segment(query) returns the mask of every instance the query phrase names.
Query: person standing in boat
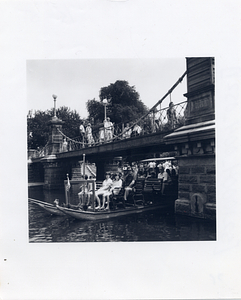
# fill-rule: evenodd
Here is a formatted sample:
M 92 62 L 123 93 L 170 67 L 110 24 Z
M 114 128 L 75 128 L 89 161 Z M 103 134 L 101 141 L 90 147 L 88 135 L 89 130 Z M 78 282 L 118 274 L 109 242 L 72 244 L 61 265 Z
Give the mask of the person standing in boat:
M 127 174 L 124 180 L 124 191 L 125 189 L 124 196 L 124 200 L 127 201 L 127 199 L 129 195 L 129 194 L 133 189 L 133 187 L 135 183 L 135 179 L 134 174 L 131 167 L 128 167 L 127 170 Z
M 95 208 L 98 209 L 103 208 L 105 203 L 105 200 L 103 195 L 108 191 L 109 191 L 110 188 L 112 184 L 112 181 L 110 177 L 110 173 L 108 171 L 106 174 L 106 178 L 103 182 L 101 188 L 96 191 L 95 196 L 96 199 L 98 203 L 98 206 Z M 103 204 L 101 207 L 101 202 L 99 196 L 102 195 L 103 197 Z
M 105 192 L 105 194 L 103 194 L 103 204 L 101 208 L 102 209 L 110 210 L 109 209 L 109 196 L 113 194 L 114 195 L 118 195 L 122 187 L 123 182 L 121 178 L 121 174 L 120 173 L 116 173 L 115 175 L 114 173 L 114 179 L 110 188 L 110 190 Z M 105 197 L 107 201 L 107 205 L 106 208 L 104 207 L 105 201 Z

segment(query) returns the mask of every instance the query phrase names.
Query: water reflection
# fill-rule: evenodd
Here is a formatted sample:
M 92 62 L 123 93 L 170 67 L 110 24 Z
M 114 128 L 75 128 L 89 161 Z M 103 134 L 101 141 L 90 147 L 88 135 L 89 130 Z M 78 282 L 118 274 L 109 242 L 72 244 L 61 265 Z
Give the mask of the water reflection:
M 132 215 L 104 221 L 82 221 L 60 216 L 54 216 L 43 210 L 33 203 L 29 203 L 29 242 L 110 242 L 145 241 L 149 242 L 154 241 L 208 241 L 216 239 L 216 227 L 215 222 L 202 220 L 180 216 L 176 216 L 173 212 L 167 211 L 148 212 L 136 215 Z M 40 188 L 31 188 L 29 191 L 29 197 L 46 201 L 52 203 L 54 198 L 59 198 L 62 203 L 64 200 L 64 192 L 45 192 Z

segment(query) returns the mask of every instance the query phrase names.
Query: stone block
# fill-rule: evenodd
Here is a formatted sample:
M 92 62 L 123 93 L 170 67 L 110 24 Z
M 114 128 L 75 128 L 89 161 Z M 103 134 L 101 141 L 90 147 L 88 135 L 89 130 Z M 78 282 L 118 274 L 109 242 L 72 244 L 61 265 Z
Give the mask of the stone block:
M 192 185 L 192 192 L 199 193 L 204 193 L 205 191 L 205 185 L 201 185 L 195 184 L 196 185 Z
M 190 167 L 184 166 L 180 166 L 179 169 L 179 174 L 189 174 L 190 172 Z
M 187 215 L 191 214 L 190 213 L 190 202 L 188 200 L 184 199 L 177 199 L 175 202 L 175 213 Z
M 191 170 L 191 174 L 204 174 L 205 172 L 205 167 L 201 166 L 195 166 L 197 167 L 192 167 Z
M 180 183 L 184 183 L 188 184 L 188 183 L 192 184 L 194 183 L 198 183 L 198 179 L 197 176 L 191 175 L 179 175 L 179 181 Z
M 189 192 L 190 190 L 190 185 L 184 184 L 179 184 L 178 190 L 181 192 Z
M 216 172 L 215 167 L 216 166 L 207 166 L 206 169 L 206 174 L 209 175 L 213 175 L 211 174 L 215 175 L 215 170 Z
M 207 194 L 207 201 L 211 203 L 216 203 L 216 193 L 209 193 L 211 194 Z
M 213 157 L 197 156 L 193 155 L 193 156 L 182 158 L 180 158 L 178 162 L 180 168 L 180 166 L 183 166 L 191 167 L 200 166 L 211 166 L 215 165 L 215 158 Z
M 205 218 L 215 220 L 216 218 L 216 204 L 207 202 L 204 207 L 205 211 Z
M 179 192 L 178 195 L 179 198 L 182 199 L 188 199 L 189 201 L 189 193 L 187 192 Z
M 200 176 L 200 183 L 207 183 L 212 185 L 215 184 L 215 176 L 213 175 L 207 175 L 203 176 Z
M 216 193 L 216 186 L 214 185 L 208 185 L 207 188 L 207 193 Z

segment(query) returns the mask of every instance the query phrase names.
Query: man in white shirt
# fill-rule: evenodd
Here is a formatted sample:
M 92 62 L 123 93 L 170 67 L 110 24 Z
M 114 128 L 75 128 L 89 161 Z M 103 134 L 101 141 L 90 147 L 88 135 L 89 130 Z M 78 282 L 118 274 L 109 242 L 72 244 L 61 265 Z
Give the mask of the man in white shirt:
M 82 120 L 79 128 L 82 142 L 83 148 L 84 146 L 84 141 L 85 133 L 85 129 L 83 123 L 83 122 Z
M 107 141 L 110 140 L 112 140 L 113 136 L 113 132 L 114 126 L 113 128 L 113 123 L 111 122 L 109 117 L 107 117 L 105 121 L 104 119 L 105 136 Z

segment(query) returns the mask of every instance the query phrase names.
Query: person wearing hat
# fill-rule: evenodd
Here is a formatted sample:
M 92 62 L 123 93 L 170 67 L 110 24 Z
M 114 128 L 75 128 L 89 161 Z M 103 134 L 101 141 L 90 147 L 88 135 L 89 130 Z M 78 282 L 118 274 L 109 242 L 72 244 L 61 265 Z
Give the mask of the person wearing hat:
M 105 137 L 106 141 L 109 141 L 113 139 L 113 132 L 114 130 L 113 123 L 111 122 L 109 117 L 107 117 L 106 120 L 104 120 Z
M 127 170 L 127 174 L 124 180 L 124 190 L 125 188 L 124 196 L 124 200 L 127 201 L 127 199 L 129 195 L 129 194 L 133 189 L 134 183 L 135 185 L 135 180 L 133 172 L 131 167 L 128 167 Z
M 94 144 L 94 140 L 92 134 L 92 132 L 91 123 L 88 123 L 86 129 L 86 136 L 88 144 L 88 146 L 92 146 L 90 145 Z

